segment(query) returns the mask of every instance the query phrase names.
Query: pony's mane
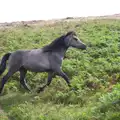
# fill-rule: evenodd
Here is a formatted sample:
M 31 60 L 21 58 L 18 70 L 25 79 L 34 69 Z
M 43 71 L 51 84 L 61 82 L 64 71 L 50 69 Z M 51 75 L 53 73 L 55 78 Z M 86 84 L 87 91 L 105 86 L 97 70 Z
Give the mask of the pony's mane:
M 66 37 L 72 34 L 72 35 L 76 35 L 77 34 L 73 31 L 68 32 L 66 35 L 63 35 L 53 41 L 48 45 L 44 46 L 43 49 L 44 52 L 53 51 L 59 49 L 61 47 L 66 47 L 64 40 L 65 38 Z
M 44 52 L 51 51 L 55 50 L 60 47 L 65 46 L 64 40 L 65 36 L 65 35 L 63 35 L 53 41 L 48 45 L 44 46 L 43 49 Z

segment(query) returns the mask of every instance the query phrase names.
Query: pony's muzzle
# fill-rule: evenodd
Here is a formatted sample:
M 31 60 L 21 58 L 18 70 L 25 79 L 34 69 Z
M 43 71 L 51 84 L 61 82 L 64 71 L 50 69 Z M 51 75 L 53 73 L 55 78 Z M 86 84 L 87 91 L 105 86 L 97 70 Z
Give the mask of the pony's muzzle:
M 82 45 L 80 48 L 80 49 L 85 50 L 86 50 L 87 46 L 86 45 Z

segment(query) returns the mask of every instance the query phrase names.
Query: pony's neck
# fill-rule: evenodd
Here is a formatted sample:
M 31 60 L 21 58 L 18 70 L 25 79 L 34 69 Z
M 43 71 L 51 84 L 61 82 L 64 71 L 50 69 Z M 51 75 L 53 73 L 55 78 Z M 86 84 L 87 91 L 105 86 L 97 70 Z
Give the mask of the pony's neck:
M 58 48 L 56 52 L 62 57 L 64 57 L 66 52 L 68 48 L 69 47 L 64 48 L 66 47 L 60 47 L 59 50 Z

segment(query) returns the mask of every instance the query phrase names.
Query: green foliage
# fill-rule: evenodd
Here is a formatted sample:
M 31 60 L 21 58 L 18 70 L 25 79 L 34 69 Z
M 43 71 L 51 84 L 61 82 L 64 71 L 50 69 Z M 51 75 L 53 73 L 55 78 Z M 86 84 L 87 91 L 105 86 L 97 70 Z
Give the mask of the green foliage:
M 66 32 L 70 30 L 75 30 L 78 36 L 87 46 L 87 50 L 85 51 L 80 50 L 72 48 L 69 49 L 66 54 L 62 66 L 63 70 L 69 77 L 73 88 L 69 88 L 64 80 L 60 77 L 54 78 L 50 86 L 46 88 L 44 92 L 37 94 L 35 90 L 40 86 L 46 83 L 47 73 L 39 73 L 39 74 L 28 72 L 26 77 L 27 81 L 31 88 L 33 92 L 28 93 L 20 86 L 19 79 L 19 73 L 17 73 L 11 77 L 5 86 L 3 94 L 0 98 L 0 104 L 7 114 L 10 119 L 15 120 L 120 120 L 120 82 L 119 84 L 120 77 L 120 31 L 120 20 L 92 20 L 87 22 L 83 21 L 65 22 L 56 23 L 55 25 L 43 26 L 39 26 L 39 24 L 36 26 L 30 25 L 30 27 L 24 27 L 22 26 L 0 29 L 0 56 L 2 57 L 5 53 L 14 51 L 20 49 L 29 49 L 40 48 L 45 45 L 50 43 L 53 40 Z

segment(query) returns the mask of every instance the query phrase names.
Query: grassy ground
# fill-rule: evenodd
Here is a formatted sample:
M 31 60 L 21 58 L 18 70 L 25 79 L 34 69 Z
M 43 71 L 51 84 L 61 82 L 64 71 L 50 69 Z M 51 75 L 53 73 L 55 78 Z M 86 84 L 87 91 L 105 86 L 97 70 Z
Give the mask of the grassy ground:
M 70 30 L 75 30 L 78 36 L 88 47 L 86 51 L 79 50 L 71 48 L 67 51 L 62 67 L 66 74 L 70 77 L 73 87 L 77 89 L 77 91 L 71 91 L 63 79 L 59 77 L 54 78 L 52 84 L 43 92 L 38 95 L 35 91 L 38 86 L 42 86 L 45 82 L 47 75 L 46 73 L 41 73 L 39 74 L 28 72 L 27 77 L 28 83 L 31 87 L 32 91 L 33 92 L 29 93 L 20 87 L 19 80 L 19 73 L 17 73 L 12 77 L 10 78 L 8 82 L 5 86 L 3 93 L 0 97 L 0 104 L 2 107 L 2 109 L 8 114 L 6 115 L 0 113 L 0 120 L 7 119 L 7 116 L 12 120 L 119 120 L 120 118 L 120 83 L 119 85 L 120 76 L 120 20 L 109 20 L 104 20 L 77 21 L 69 22 L 58 22 L 58 23 L 45 26 L 36 25 L 11 27 L 7 28 L 0 29 L 0 54 L 1 58 L 6 52 L 11 52 L 20 49 L 28 49 L 39 48 L 49 43 L 56 38 Z

